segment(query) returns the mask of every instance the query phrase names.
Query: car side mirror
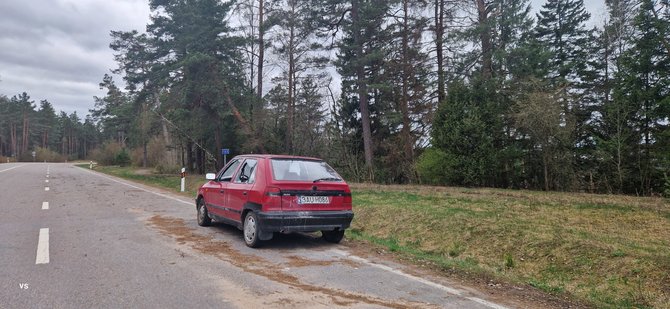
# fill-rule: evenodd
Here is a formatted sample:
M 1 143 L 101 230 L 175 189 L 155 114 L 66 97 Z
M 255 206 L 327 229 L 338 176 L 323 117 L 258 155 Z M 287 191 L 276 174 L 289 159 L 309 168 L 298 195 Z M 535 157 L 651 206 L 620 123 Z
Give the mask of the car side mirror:
M 240 181 L 244 183 L 245 183 L 249 180 L 249 176 L 245 175 L 240 175 Z
M 206 180 L 214 180 L 216 178 L 216 174 L 212 173 L 207 173 L 205 176 Z

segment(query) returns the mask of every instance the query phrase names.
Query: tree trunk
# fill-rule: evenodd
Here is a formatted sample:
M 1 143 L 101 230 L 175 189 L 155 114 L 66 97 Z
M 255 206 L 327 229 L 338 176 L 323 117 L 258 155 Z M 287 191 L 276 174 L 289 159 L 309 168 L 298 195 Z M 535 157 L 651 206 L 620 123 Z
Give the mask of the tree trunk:
M 29 142 L 29 120 L 27 117 L 27 113 L 24 113 L 23 117 L 22 138 L 22 143 L 21 152 L 25 154 L 28 150 Z
M 359 64 L 356 69 L 357 81 L 359 100 L 359 104 L 361 115 L 362 130 L 364 149 L 364 154 L 365 162 L 368 174 L 368 180 L 372 181 L 374 180 L 373 169 L 373 160 L 372 139 L 371 132 L 370 115 L 368 103 L 368 95 L 364 64 Z M 353 34 L 354 44 L 356 47 L 356 57 L 361 58 L 364 56 L 363 42 L 360 16 L 359 15 L 359 0 L 353 0 L 352 5 L 351 12 L 353 28 Z
M 217 164 L 216 168 L 217 170 L 223 167 L 223 156 L 221 152 L 221 150 L 223 147 L 223 145 L 221 133 L 222 129 L 221 130 L 220 125 L 217 125 L 214 134 L 217 156 Z
M 288 79 L 288 91 L 287 114 L 287 127 L 285 139 L 286 141 L 286 150 L 288 154 L 293 154 L 293 141 L 294 121 L 295 91 L 294 93 L 295 85 L 295 63 L 294 52 L 295 30 L 295 24 L 291 21 L 290 28 L 288 54 L 289 58 Z M 291 9 L 295 10 L 295 5 L 293 5 Z
M 16 124 L 12 123 L 11 126 L 10 132 L 11 142 L 11 156 L 17 156 L 17 143 L 16 128 Z
M 408 4 L 409 0 L 403 0 L 403 7 L 404 13 L 402 41 L 402 68 L 402 90 L 401 107 L 403 126 L 401 131 L 404 147 L 405 160 L 410 163 L 413 162 L 413 142 L 411 136 L 411 124 L 409 112 L 409 93 L 408 86 L 411 67 L 408 56 L 409 52 L 409 40 L 410 32 L 408 20 L 409 18 Z
M 257 96 L 260 102 L 262 97 L 263 85 L 264 49 L 264 32 L 264 0 L 259 0 L 259 9 L 258 32 L 259 30 L 258 39 L 259 50 L 258 54 L 257 75 Z
M 492 47 L 490 27 L 488 25 L 488 13 L 486 5 L 485 0 L 475 0 L 477 6 L 478 16 L 478 23 L 481 30 L 480 37 L 481 44 L 482 50 L 482 75 L 485 80 L 489 80 L 492 76 Z
M 193 151 L 193 142 L 189 140 L 187 143 L 186 148 L 186 170 L 192 173 L 194 171 L 193 168 L 194 164 Z
M 147 168 L 147 155 L 148 157 L 147 150 L 147 144 L 148 144 L 146 140 L 143 143 L 143 155 L 142 162 L 143 168 Z
M 436 47 L 438 87 L 438 103 L 443 102 L 446 98 L 445 82 L 444 61 L 443 49 L 444 47 L 443 43 L 444 31 L 444 14 L 445 6 L 444 0 L 435 0 L 435 25 Z
M 199 174 L 203 174 L 204 172 L 204 150 L 199 147 L 197 147 L 196 150 L 196 169 Z

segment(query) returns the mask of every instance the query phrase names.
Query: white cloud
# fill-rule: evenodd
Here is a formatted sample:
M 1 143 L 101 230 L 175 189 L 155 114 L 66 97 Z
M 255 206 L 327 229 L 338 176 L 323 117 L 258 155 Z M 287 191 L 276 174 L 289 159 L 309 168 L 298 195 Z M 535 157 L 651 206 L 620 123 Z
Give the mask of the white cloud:
M 93 106 L 93 96 L 101 96 L 105 93 L 97 87 L 103 75 L 116 67 L 113 58 L 113 53 L 109 47 L 111 30 L 144 30 L 149 20 L 149 11 L 148 2 L 143 0 L 117 0 L 113 1 L 95 0 L 32 0 L 28 1 L 0 1 L 0 94 L 12 96 L 25 91 L 37 102 L 43 99 L 49 100 L 57 110 L 62 110 L 69 113 L 75 111 L 83 118 Z

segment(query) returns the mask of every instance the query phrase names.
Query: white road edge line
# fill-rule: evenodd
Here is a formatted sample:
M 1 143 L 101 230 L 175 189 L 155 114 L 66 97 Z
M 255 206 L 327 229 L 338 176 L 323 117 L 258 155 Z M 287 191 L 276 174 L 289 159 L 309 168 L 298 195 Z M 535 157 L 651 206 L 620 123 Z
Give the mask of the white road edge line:
M 332 252 L 344 256 L 371 266 L 385 270 L 422 283 L 445 291 L 458 296 L 462 296 L 462 292 L 456 289 L 450 288 L 434 282 L 408 274 L 384 265 L 373 263 L 363 258 L 350 254 L 347 252 L 337 249 L 333 249 Z M 137 189 L 179 202 L 190 205 L 194 203 L 184 201 L 170 196 L 145 189 L 107 176 L 102 174 L 83 169 L 81 170 L 129 187 Z M 495 309 L 507 309 L 509 308 L 475 297 L 466 296 L 466 299 L 470 300 Z
M 49 208 L 49 203 L 47 202 L 43 202 L 42 205 L 42 210 L 48 210 Z
M 102 174 L 84 169 L 81 169 L 81 170 L 98 176 L 115 182 L 130 187 L 150 193 L 155 195 L 169 199 L 189 205 L 195 205 L 195 202 L 189 202 L 173 197 L 163 194 L 156 192 L 140 187 L 121 181 L 115 179 Z
M 6 170 L 0 170 L 0 173 L 14 169 L 24 166 L 26 165 L 24 164 L 22 165 L 20 165 L 5 169 Z
M 463 297 L 464 298 L 478 303 L 494 309 L 508 309 L 507 307 L 490 302 L 477 297 L 469 296 L 464 295 L 462 291 L 439 284 L 425 279 L 408 274 L 400 270 L 384 265 L 372 262 L 364 258 L 353 255 L 345 251 L 337 249 L 331 249 L 330 251 L 334 253 L 367 265 L 387 271 L 406 278 L 444 291 L 450 294 Z
M 36 256 L 36 260 L 35 264 L 49 264 L 49 228 L 41 228 L 39 233 L 39 237 Z

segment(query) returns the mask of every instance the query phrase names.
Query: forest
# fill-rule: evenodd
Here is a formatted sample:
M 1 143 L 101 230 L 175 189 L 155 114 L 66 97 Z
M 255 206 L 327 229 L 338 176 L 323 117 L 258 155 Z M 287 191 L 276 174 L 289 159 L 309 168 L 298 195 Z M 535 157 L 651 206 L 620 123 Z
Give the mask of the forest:
M 100 79 L 106 95 L 94 98 L 89 116 L 56 112 L 50 102 L 43 100 L 38 105 L 25 93 L 0 97 L 0 156 L 30 161 L 34 150 L 40 160 L 92 159 L 107 164 L 132 164 L 171 173 L 183 165 L 192 173 L 212 172 L 225 164 L 221 148 L 229 148 L 232 155 L 247 153 L 274 153 L 321 157 L 349 180 L 382 183 L 420 183 L 442 185 L 644 195 L 670 195 L 670 4 L 668 0 L 605 0 L 606 10 L 599 20 L 586 11 L 583 0 L 548 0 L 535 11 L 526 0 L 150 0 L 151 18 L 145 29 L 110 31 L 110 46 L 118 65 Z

